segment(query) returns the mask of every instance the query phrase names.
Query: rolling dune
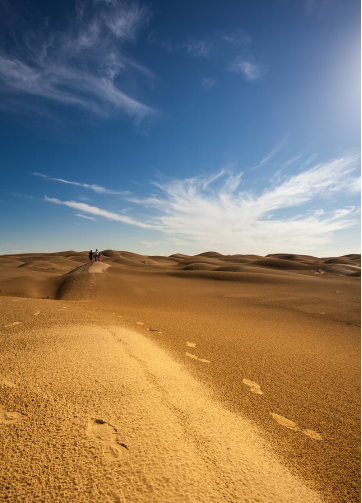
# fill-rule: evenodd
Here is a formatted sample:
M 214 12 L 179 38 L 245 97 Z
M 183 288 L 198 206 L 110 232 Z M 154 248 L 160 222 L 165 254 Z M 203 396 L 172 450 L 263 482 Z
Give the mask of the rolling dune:
M 212 251 L 195 255 L 148 256 L 124 251 L 104 250 L 101 262 L 90 263 L 87 252 L 70 251 L 47 254 L 0 255 L 0 344 L 0 424 L 2 477 L 0 495 L 9 501 L 160 502 L 360 502 L 360 254 L 321 258 L 304 255 L 281 253 L 263 256 L 235 254 L 228 257 Z

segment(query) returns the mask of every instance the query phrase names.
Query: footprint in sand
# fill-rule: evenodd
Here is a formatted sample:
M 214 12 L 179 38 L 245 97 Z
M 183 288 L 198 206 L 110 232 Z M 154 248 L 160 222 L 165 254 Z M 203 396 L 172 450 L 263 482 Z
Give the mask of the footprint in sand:
M 300 432 L 309 437 L 315 440 L 323 440 L 321 435 L 318 433 L 312 430 L 306 429 L 304 430 L 299 427 L 296 423 L 280 415 L 273 413 L 271 413 L 272 416 L 274 420 L 275 420 L 281 425 L 289 429 L 293 430 L 297 432 Z
M 102 445 L 102 450 L 103 454 L 108 461 L 118 461 L 127 457 L 129 454 L 128 448 L 120 442 L 120 439 L 116 429 L 112 426 L 100 419 L 91 419 L 88 423 L 86 431 L 86 434 Z
M 264 393 L 261 390 L 259 385 L 255 382 L 244 378 L 243 381 L 243 383 L 250 387 L 250 391 L 253 393 L 261 395 Z
M 205 359 L 198 358 L 197 356 L 186 352 L 185 354 L 189 357 L 193 359 L 195 359 L 201 362 L 208 363 L 209 363 L 211 362 Z
M 196 343 L 190 342 L 186 342 L 186 344 L 188 347 L 192 347 L 192 348 L 196 347 Z
M 5 411 L 4 405 L 0 405 L 0 423 L 5 424 L 11 424 L 16 423 L 20 421 L 26 417 L 23 414 L 16 412 Z
M 0 376 L 0 386 L 1 384 L 9 387 L 14 388 L 16 387 L 16 384 L 9 380 L 5 377 L 1 375 Z
M 4 328 L 13 326 L 18 325 L 23 323 L 21 322 L 14 322 L 14 323 L 7 325 L 4 326 L 6 327 Z
M 323 440 L 321 435 L 313 430 L 306 429 L 304 430 L 300 430 L 302 433 L 311 438 L 315 440 Z
M 143 322 L 135 322 L 139 325 L 143 325 Z
M 148 331 L 155 332 L 159 334 L 160 334 L 164 333 L 155 329 L 149 328 L 147 328 Z
M 37 316 L 41 314 L 41 311 L 36 311 L 38 312 L 34 313 L 34 316 Z

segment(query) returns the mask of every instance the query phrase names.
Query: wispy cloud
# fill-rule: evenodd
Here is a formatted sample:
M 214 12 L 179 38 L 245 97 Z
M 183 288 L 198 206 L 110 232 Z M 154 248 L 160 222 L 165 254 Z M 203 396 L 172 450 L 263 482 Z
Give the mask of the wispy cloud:
M 58 199 L 54 198 L 48 198 L 46 195 L 43 199 L 47 202 L 54 203 L 59 205 L 63 205 L 83 212 L 98 216 L 103 217 L 109 220 L 114 221 L 121 222 L 140 227 L 150 229 L 159 229 L 159 226 L 156 224 L 150 224 L 138 221 L 127 216 L 112 212 L 93 206 L 89 205 L 85 203 L 81 203 L 74 201 L 62 201 Z
M 243 173 L 234 173 L 231 166 L 225 167 L 214 175 L 154 182 L 157 193 L 145 198 L 126 196 L 127 201 L 138 206 L 146 217 L 135 218 L 84 203 L 45 197 L 45 201 L 75 209 L 83 215 L 99 216 L 109 220 L 158 231 L 167 235 L 166 242 L 176 242 L 201 249 L 215 249 L 229 253 L 260 253 L 284 250 L 300 252 L 301 249 L 310 251 L 334 241 L 335 232 L 358 223 L 359 207 L 343 204 L 336 208 L 337 197 L 348 198 L 360 191 L 359 155 L 348 155 L 328 162 L 322 163 L 302 172 L 271 184 L 258 194 L 252 190 L 240 190 Z M 147 247 L 160 240 L 143 241 Z M 330 201 L 334 201 L 334 210 L 330 210 Z
M 260 65 L 251 62 L 242 58 L 238 58 L 237 60 L 233 62 L 229 65 L 228 70 L 232 72 L 241 73 L 246 81 L 252 82 L 253 81 L 258 80 L 262 77 L 265 72 L 265 68 Z
M 187 52 L 191 54 L 192 56 L 197 57 L 209 57 L 210 53 L 212 49 L 212 42 L 207 41 L 203 40 L 200 40 L 196 41 L 191 41 L 184 44 L 183 45 Z
M 98 221 L 93 217 L 90 217 L 85 215 L 79 214 L 75 214 L 75 216 L 76 216 L 90 220 L 94 221 Z
M 217 83 L 215 79 L 207 78 L 202 78 L 201 82 L 201 86 L 205 89 L 211 89 L 217 86 Z
M 256 63 L 251 50 L 252 39 L 248 34 L 241 30 L 233 32 L 220 32 L 198 40 L 190 40 L 184 43 L 175 46 L 175 48 L 187 51 L 192 57 L 218 61 L 218 68 L 220 65 L 229 71 L 242 74 L 245 80 L 251 82 L 261 79 L 266 71 L 265 65 Z M 202 86 L 206 88 L 214 87 L 215 83 L 212 79 L 206 78 L 202 80 Z
M 276 145 L 262 160 L 260 160 L 262 161 L 252 168 L 250 169 L 253 170 L 261 167 L 271 160 L 281 149 L 285 144 L 285 140 Z
M 36 173 L 32 173 L 32 175 L 41 177 L 46 179 L 49 180 L 60 182 L 66 184 L 73 185 L 85 188 L 90 189 L 99 194 L 115 194 L 122 195 L 129 194 L 129 191 L 124 191 L 122 192 L 118 191 L 114 191 L 104 188 L 104 187 L 93 184 L 92 185 L 84 183 L 69 181 L 62 179 L 49 177 L 43 174 L 34 172 Z
M 181 44 L 176 47 L 187 51 L 191 56 L 202 58 L 214 57 L 218 58 L 223 57 L 230 57 L 231 54 L 239 53 L 247 48 L 252 41 L 249 35 L 240 29 L 239 31 L 229 32 L 218 32 L 202 39 L 197 40 L 193 39 Z
M 13 38 L 12 50 L 2 50 L 0 54 L 0 84 L 3 90 L 21 97 L 32 95 L 70 106 L 78 106 L 100 115 L 107 116 L 117 110 L 122 111 L 140 120 L 153 112 L 152 108 L 144 104 L 136 97 L 130 95 L 129 91 L 122 90 L 118 77 L 127 75 L 135 71 L 147 75 L 151 74 L 148 70 L 125 55 L 123 49 L 124 42 L 133 42 L 139 30 L 148 20 L 149 14 L 147 9 L 136 4 L 113 0 L 108 2 L 102 1 L 93 2 L 80 0 L 77 4 L 77 18 L 70 22 L 67 29 L 61 32 L 52 30 L 43 19 L 38 21 L 36 29 L 18 32 L 12 27 L 8 34 Z
M 282 179 L 282 172 L 286 169 L 291 165 L 292 165 L 298 161 L 305 153 L 304 149 L 297 154 L 291 158 L 281 164 L 281 166 L 273 175 L 270 180 L 270 182 L 274 184 L 279 183 L 281 183 Z M 260 165 L 256 166 L 259 167 Z M 253 169 L 257 168 L 255 167 L 256 168 L 251 168 Z
M 322 164 L 290 178 L 279 185 L 270 187 L 258 196 L 249 191 L 237 191 L 241 175 L 228 176 L 222 185 L 216 190 L 209 189 L 204 177 L 199 177 L 159 184 L 160 194 L 144 199 L 131 198 L 133 202 L 157 210 L 159 215 L 151 220 L 164 232 L 185 238 L 201 248 L 215 248 L 230 252 L 246 250 L 253 252 L 264 250 L 289 249 L 312 249 L 332 241 L 335 231 L 349 227 L 357 222 L 355 207 L 341 208 L 331 213 L 320 210 L 311 214 L 309 210 L 297 216 L 287 216 L 294 209 L 315 201 L 329 201 L 338 194 L 344 194 L 359 191 L 360 181 L 353 173 L 358 165 L 358 158 L 354 156 L 338 159 Z M 275 217 L 275 211 L 289 209 L 283 216 Z
M 147 241 L 142 241 L 142 245 L 143 244 L 148 248 L 159 245 L 165 243 L 162 241 L 149 242 Z

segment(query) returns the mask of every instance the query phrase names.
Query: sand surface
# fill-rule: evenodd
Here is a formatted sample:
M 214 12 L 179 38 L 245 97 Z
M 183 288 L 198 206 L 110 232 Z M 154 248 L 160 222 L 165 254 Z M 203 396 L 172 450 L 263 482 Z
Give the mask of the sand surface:
M 225 256 L 212 252 L 190 257 L 178 253 L 170 257 L 143 256 L 128 252 L 105 250 L 100 263 L 89 263 L 86 251 L 0 256 L 0 466 L 0 499 L 13 502 L 67 501 L 84 502 L 360 502 L 360 255 L 322 258 L 283 254 L 264 257 L 240 255 Z

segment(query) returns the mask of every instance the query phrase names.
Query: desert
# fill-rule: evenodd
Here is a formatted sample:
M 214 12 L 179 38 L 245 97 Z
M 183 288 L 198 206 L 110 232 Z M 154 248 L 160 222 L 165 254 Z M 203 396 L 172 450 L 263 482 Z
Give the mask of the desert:
M 268 255 L 224 255 L 211 251 L 192 256 L 176 253 L 169 256 L 148 256 L 125 251 L 101 250 L 101 262 L 90 262 L 87 251 L 0 255 L 0 372 L 1 500 L 12 502 L 140 502 L 144 503 L 275 502 L 360 502 L 360 254 L 320 258 L 312 256 L 283 253 Z

